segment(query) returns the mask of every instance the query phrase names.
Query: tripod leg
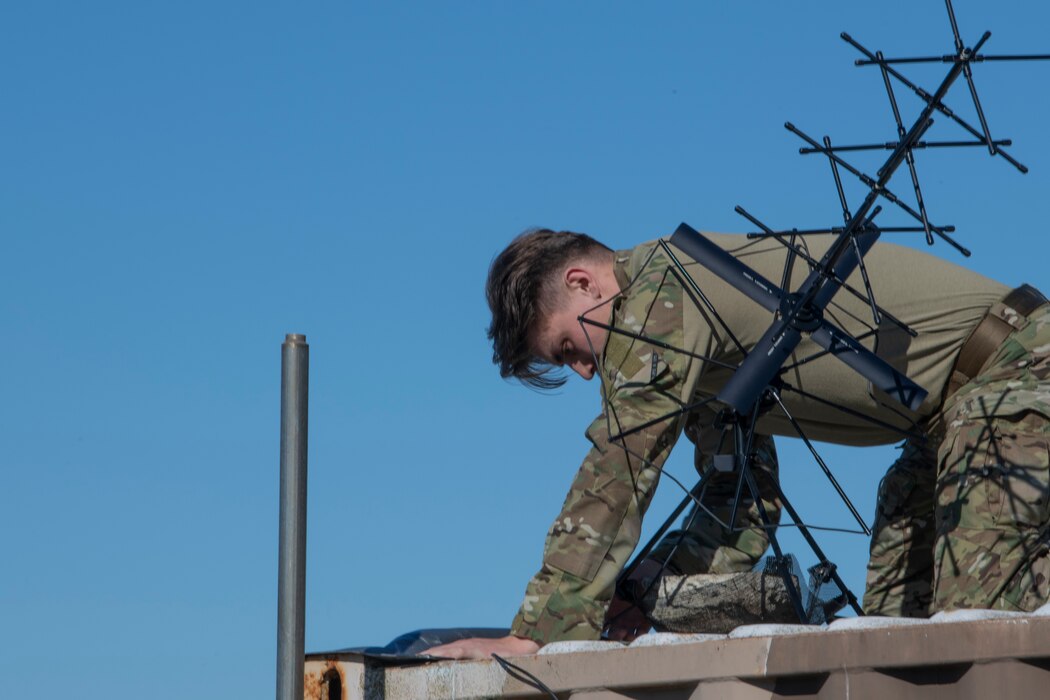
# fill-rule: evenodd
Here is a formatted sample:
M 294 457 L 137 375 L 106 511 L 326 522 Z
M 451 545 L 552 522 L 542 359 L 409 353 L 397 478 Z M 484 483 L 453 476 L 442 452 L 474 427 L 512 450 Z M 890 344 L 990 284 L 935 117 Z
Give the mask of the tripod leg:
M 653 550 L 675 521 L 690 504 L 698 504 L 701 499 L 707 483 L 713 471 L 713 467 L 709 467 L 669 516 L 640 550 L 631 563 L 622 570 L 617 582 L 617 587 L 626 580 L 637 567 Z M 683 534 L 688 528 L 683 528 Z
M 744 474 L 749 489 L 752 493 L 761 519 L 768 535 L 770 544 L 778 563 L 778 568 L 793 606 L 800 622 L 804 623 L 808 622 L 808 616 L 802 601 L 800 588 L 801 582 L 796 583 L 793 579 L 790 567 L 782 565 L 785 560 L 773 525 L 766 511 L 753 475 L 748 467 Z
M 740 414 L 733 414 L 731 421 L 734 439 L 734 455 L 736 468 L 740 469 L 740 474 L 728 523 L 731 529 L 735 529 L 740 500 L 743 492 L 743 487 L 750 465 L 750 457 L 753 446 L 754 433 L 759 412 L 757 408 L 750 413 L 749 424 L 746 437 L 740 424 Z M 755 498 L 759 499 L 756 493 Z
M 620 597 L 630 602 L 630 606 L 606 621 L 606 627 L 610 626 L 633 608 L 639 608 L 648 619 L 648 613 L 643 606 L 643 602 L 662 577 L 667 566 L 700 511 L 701 501 L 706 490 L 707 484 L 715 470 L 712 464 L 705 471 L 697 482 L 642 548 L 628 566 L 623 569 L 617 579 L 615 589 Z M 660 568 L 642 592 L 628 585 L 632 575 L 658 544 L 667 531 L 690 503 L 694 504 L 694 510 L 678 537 L 670 552 L 661 563 Z
M 749 456 L 753 443 L 755 425 L 757 421 L 757 410 L 752 413 L 749 427 L 746 436 L 739 423 L 734 424 L 735 449 L 738 466 L 741 470 L 741 482 L 745 482 L 757 507 L 758 513 L 778 563 L 783 562 L 783 553 L 776 534 L 775 527 L 770 518 L 763 502 L 759 488 L 752 472 Z M 802 600 L 800 589 L 792 579 L 790 568 L 781 566 L 780 572 L 790 599 L 800 622 L 805 623 L 808 619 Z M 739 488 L 736 502 L 734 504 L 734 514 L 737 508 L 739 497 Z M 735 526 L 735 517 L 729 521 L 731 526 Z
M 846 597 L 850 606 L 858 616 L 863 616 L 864 614 L 856 597 L 837 573 L 836 566 L 828 559 L 811 534 L 809 528 L 805 526 L 792 505 L 785 495 L 779 484 L 774 483 L 774 487 L 783 506 L 797 526 L 799 531 L 817 557 L 820 564 L 828 569 L 831 578 Z

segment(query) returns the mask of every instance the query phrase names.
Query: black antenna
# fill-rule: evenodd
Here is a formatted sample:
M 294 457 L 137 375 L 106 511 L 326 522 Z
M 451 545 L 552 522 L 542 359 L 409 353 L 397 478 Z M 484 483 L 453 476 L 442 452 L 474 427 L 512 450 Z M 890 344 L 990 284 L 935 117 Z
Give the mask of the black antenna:
M 786 390 L 911 437 L 919 431 L 909 418 L 910 428 L 896 427 L 795 388 L 785 380 L 784 371 L 808 361 L 787 362 L 805 336 L 843 362 L 909 410 L 919 409 L 928 392 L 823 317 L 825 310 L 841 289 L 869 302 L 876 332 L 885 318 L 913 336 L 917 333 L 878 307 L 863 260 L 882 233 L 923 233 L 930 246 L 939 237 L 968 258 L 970 251 L 950 237 L 956 227 L 931 224 L 915 163 L 915 150 L 983 146 L 1025 174 L 1028 169 L 1003 150 L 1013 144 L 1010 139 L 994 140 L 972 76 L 972 63 L 1050 59 L 1050 54 L 986 55 L 979 53 L 992 34 L 986 30 L 971 48 L 965 47 L 950 0 L 945 0 L 953 38 L 953 52 L 935 57 L 885 58 L 880 51 L 870 51 L 844 32 L 840 37 L 863 54 L 856 66 L 878 65 L 894 119 L 897 141 L 834 147 L 828 135 L 819 142 L 788 122 L 785 127 L 806 142 L 800 154 L 822 154 L 829 159 L 844 226 L 772 229 L 738 205 L 735 210 L 762 231 L 748 234 L 749 238 L 770 237 L 788 249 L 786 268 L 779 287 L 684 223 L 660 246 L 675 266 L 675 274 L 697 304 L 726 325 L 667 243 L 672 245 L 775 316 L 773 323 L 749 353 L 737 344 L 744 357 L 718 394 L 612 436 L 628 454 L 637 457 L 622 439 L 632 433 L 716 400 L 726 408 L 718 415 L 724 436 L 732 434 L 734 468 L 741 470 L 733 510 L 726 528 L 736 528 L 736 506 L 746 487 L 758 507 L 778 563 L 783 557 L 750 469 L 750 455 L 758 414 L 778 405 L 865 532 L 869 530 L 780 397 Z M 831 579 L 840 587 L 843 600 L 863 615 L 857 602 L 808 530 L 825 529 L 803 523 L 778 485 L 774 484 L 778 497 L 818 559 L 824 582 Z M 947 73 L 932 94 L 910 81 L 893 65 L 935 62 L 950 64 Z M 978 131 L 943 102 L 958 77 L 964 76 L 980 126 Z M 967 132 L 974 140 L 924 141 L 937 112 Z M 840 154 L 885 149 L 891 152 L 873 178 L 845 160 Z M 874 224 L 880 198 L 889 201 L 921 225 L 883 228 Z M 896 80 L 921 99 L 924 106 L 907 129 L 892 85 Z M 907 164 L 917 211 L 887 188 L 900 165 Z M 851 212 L 839 171 L 846 170 L 869 188 L 862 202 Z M 830 235 L 836 237 L 819 261 L 812 258 L 797 239 L 809 235 Z M 810 273 L 796 290 L 790 291 L 788 265 L 798 257 L 809 265 Z M 800 593 L 786 566 L 781 566 L 789 593 L 804 622 Z M 710 475 L 710 469 L 693 490 L 683 489 L 697 508 L 706 510 L 697 495 Z M 846 284 L 845 280 L 858 270 L 864 283 L 863 293 Z M 621 584 L 650 548 L 650 544 L 621 575 Z

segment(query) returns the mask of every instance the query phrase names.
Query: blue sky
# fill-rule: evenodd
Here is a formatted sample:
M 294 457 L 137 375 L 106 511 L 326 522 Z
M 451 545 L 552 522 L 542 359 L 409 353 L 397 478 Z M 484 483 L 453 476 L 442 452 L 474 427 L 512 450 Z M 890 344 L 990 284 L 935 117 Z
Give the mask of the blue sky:
M 279 373 L 280 344 L 286 332 L 306 333 L 312 355 L 307 647 L 313 650 L 377 643 L 421 627 L 507 625 L 539 560 L 543 536 L 587 447 L 582 432 L 600 406 L 596 386 L 577 381 L 550 397 L 502 381 L 490 363 L 482 288 L 489 261 L 515 233 L 535 225 L 588 231 L 618 248 L 672 232 L 680 220 L 708 230 L 746 230 L 731 208 L 739 203 L 774 226 L 821 226 L 840 220 L 827 162 L 800 155 L 784 121 L 839 142 L 891 140 L 894 127 L 877 71 L 853 67 L 855 52 L 837 37 L 844 30 L 887 55 L 942 54 L 952 49 L 946 15 L 940 2 L 813 2 L 741 3 L 455 2 L 409 3 L 23 3 L 6 9 L 0 28 L 0 69 L 3 73 L 0 314 L 6 333 L 0 382 L 2 576 L 0 670 L 5 697 L 62 687 L 82 698 L 262 697 L 273 692 L 275 647 Z M 1014 138 L 1013 154 L 1032 168 L 1026 177 L 978 149 L 918 154 L 918 165 L 932 219 L 955 224 L 974 257 L 965 260 L 943 244 L 932 252 L 1010 284 L 1047 285 L 1044 202 L 1050 187 L 1049 64 L 982 64 L 974 70 L 994 136 Z M 960 3 L 955 8 L 967 43 L 993 29 L 986 53 L 1047 52 L 1048 9 L 1035 2 Z M 800 444 L 782 440 L 783 484 L 812 523 L 850 525 Z M 825 449 L 825 456 L 869 518 L 878 477 L 895 456 L 889 448 Z M 867 544 L 862 536 L 820 538 L 860 595 Z M 680 496 L 667 480 L 646 523 L 652 529 Z M 945 71 L 938 65 L 905 71 L 931 90 Z M 682 444 L 667 469 L 690 479 L 690 449 Z M 961 82 L 948 103 L 977 123 Z M 963 139 L 961 131 L 939 118 L 930 136 Z M 905 115 L 915 115 L 919 101 L 898 90 Z M 882 155 L 855 160 L 873 172 Z M 787 549 L 805 555 L 804 545 L 787 536 Z M 889 210 L 882 222 L 905 223 Z

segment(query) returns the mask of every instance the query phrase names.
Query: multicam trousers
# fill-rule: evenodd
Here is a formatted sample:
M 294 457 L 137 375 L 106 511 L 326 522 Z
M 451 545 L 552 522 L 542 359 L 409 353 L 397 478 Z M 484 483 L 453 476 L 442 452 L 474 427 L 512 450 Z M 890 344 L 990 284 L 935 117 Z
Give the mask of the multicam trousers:
M 712 471 L 700 499 L 706 510 L 693 506 L 684 519 L 682 530 L 668 532 L 648 557 L 661 563 L 666 562 L 668 572 L 676 574 L 711 573 L 731 573 L 749 570 L 759 562 L 769 543 L 768 533 L 763 526 L 758 506 L 745 485 L 734 528 L 730 530 L 722 526 L 730 520 L 739 475 L 739 471 L 725 472 Z M 766 515 L 772 525 L 779 523 L 781 506 L 771 482 L 777 478 L 777 461 L 773 439 L 757 435 L 751 457 L 751 464 Z M 706 457 L 698 461 L 697 470 L 704 473 L 711 468 L 711 459 Z
M 909 441 L 880 484 L 864 602 L 867 614 L 924 617 L 935 611 L 957 608 L 984 608 L 1031 611 L 1050 600 L 1050 307 L 1044 305 L 1027 319 L 1014 318 L 1015 329 L 975 377 L 947 399 L 925 442 Z

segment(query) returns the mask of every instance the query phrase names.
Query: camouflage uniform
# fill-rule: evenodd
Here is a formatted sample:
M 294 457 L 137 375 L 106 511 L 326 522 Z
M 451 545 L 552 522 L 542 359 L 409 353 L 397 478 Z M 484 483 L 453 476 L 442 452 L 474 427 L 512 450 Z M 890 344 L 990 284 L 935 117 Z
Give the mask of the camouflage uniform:
M 885 531 L 908 538 L 912 521 L 926 521 L 935 510 L 936 527 L 912 538 L 906 550 L 912 563 L 908 572 L 873 546 L 864 608 L 870 612 L 921 616 L 933 611 L 967 608 L 1032 611 L 1050 598 L 1050 559 L 1048 555 L 1050 513 L 1050 306 L 1044 305 L 1025 320 L 1000 303 L 990 310 L 1015 328 L 977 376 L 948 397 L 934 430 L 944 435 L 936 454 L 927 449 L 923 459 L 937 468 L 924 470 L 918 496 L 900 498 L 896 508 L 883 501 Z M 898 579 L 909 592 L 900 610 L 886 607 L 882 597 L 892 600 L 883 582 Z M 899 492 L 901 482 L 891 469 L 882 487 Z
M 912 617 L 926 617 L 931 611 L 934 531 L 934 498 L 936 474 L 936 451 L 934 441 L 909 440 L 901 445 L 902 455 L 889 469 L 879 485 L 863 606 L 866 614 Z
M 557 640 L 598 638 L 616 579 L 637 545 L 644 516 L 669 451 L 683 430 L 697 445 L 698 467 L 704 467 L 719 448 L 713 410 L 695 406 L 698 398 L 715 394 L 743 356 L 668 271 L 670 264 L 653 242 L 617 254 L 615 271 L 623 293 L 610 306 L 611 331 L 602 352 L 599 372 L 606 409 L 586 430 L 591 447 L 546 538 L 542 567 L 529 584 L 511 632 L 543 644 Z M 878 354 L 932 392 L 929 400 L 907 420 L 900 405 L 892 405 L 833 357 L 820 357 L 791 371 L 788 377 L 798 388 L 848 407 L 853 414 L 831 410 L 799 393 L 783 399 L 811 438 L 855 445 L 885 444 L 899 438 L 899 433 L 857 418 L 864 414 L 890 425 L 909 426 L 911 421 L 948 426 L 944 446 L 965 451 L 956 425 L 972 389 L 963 387 L 941 413 L 939 396 L 966 335 L 1007 288 L 927 255 L 881 242 L 865 258 L 882 303 L 918 332 L 918 338 L 907 337 L 899 328 L 876 329 Z M 933 544 L 927 540 L 932 492 L 926 485 L 907 490 L 899 478 L 886 478 L 880 502 L 881 523 L 873 547 L 898 563 L 875 568 L 884 590 L 883 609 L 912 609 L 902 599 L 928 599 L 930 562 Z M 758 560 L 768 543 L 764 530 L 754 528 L 730 534 L 708 515 L 699 514 L 675 551 L 669 565 L 682 572 L 747 570 Z M 746 349 L 768 328 L 770 318 L 724 282 L 693 267 L 705 291 Z M 743 237 L 707 234 L 719 245 L 744 260 L 769 279 L 778 279 L 784 264 L 783 249 L 774 241 L 738 243 Z M 780 511 L 769 482 L 776 477 L 776 458 L 770 437 L 757 439 L 753 452 L 762 499 L 775 523 Z M 840 295 L 829 309 L 828 316 L 855 338 L 866 330 L 861 320 L 871 315 L 866 303 Z M 737 474 L 713 478 L 704 501 L 723 522 L 728 519 Z M 932 471 L 927 448 L 915 443 L 909 447 L 896 472 L 925 484 Z M 786 418 L 771 411 L 758 421 L 759 436 L 795 434 Z M 962 544 L 938 537 L 937 561 L 957 561 Z M 736 526 L 759 524 L 756 504 L 742 502 Z M 938 584 L 945 592 L 958 577 L 941 565 Z M 676 532 L 652 556 L 667 557 L 679 536 Z M 894 494 L 900 492 L 907 523 L 895 518 Z M 791 271 L 791 287 L 795 289 L 808 270 Z M 798 354 L 802 358 L 820 349 L 803 341 Z M 985 566 L 970 574 L 981 578 L 997 576 Z M 1049 340 L 1041 338 L 1026 348 L 1032 353 Z M 909 572 L 927 583 L 907 583 Z M 945 471 L 953 463 L 946 454 L 941 456 Z M 951 498 L 946 482 L 938 498 Z M 977 380 L 992 381 L 987 371 Z M 938 513 L 955 512 L 945 505 Z

